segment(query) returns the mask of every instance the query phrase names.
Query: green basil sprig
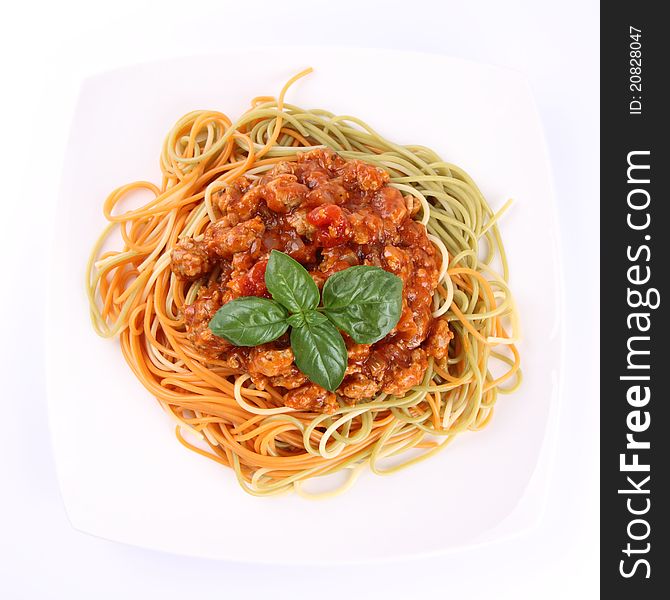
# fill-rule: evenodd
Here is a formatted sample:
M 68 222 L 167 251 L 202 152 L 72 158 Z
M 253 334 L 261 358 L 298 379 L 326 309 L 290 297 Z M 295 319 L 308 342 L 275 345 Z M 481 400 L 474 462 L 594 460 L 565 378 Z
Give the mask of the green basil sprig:
M 338 328 L 347 332 L 357 343 L 370 344 L 378 341 L 387 335 L 398 322 L 402 309 L 402 279 L 378 267 L 362 266 L 354 266 L 330 276 L 323 287 L 323 312 Z
M 209 327 L 216 336 L 224 338 L 236 346 L 255 346 L 275 340 L 287 331 L 289 324 L 287 320 L 288 314 L 284 307 L 271 300 L 254 296 L 233 299 L 220 308 L 209 323 Z
M 319 290 L 316 284 L 305 268 L 287 254 L 273 250 L 265 272 L 265 285 L 275 301 L 281 304 L 292 313 L 297 313 L 308 310 L 316 309 L 319 303 Z
M 323 306 L 319 307 L 319 290 L 312 278 L 303 266 L 286 254 L 272 250 L 265 273 L 265 284 L 274 300 L 251 296 L 238 298 L 223 305 L 208 324 L 212 332 L 238 346 L 255 346 L 275 340 L 291 328 L 290 340 L 297 367 L 313 382 L 334 392 L 343 380 L 348 361 L 346 345 L 338 329 L 346 331 L 356 343 L 371 344 L 385 337 L 399 321 L 402 307 L 402 279 L 377 267 L 355 266 L 334 274 L 327 280 L 323 290 Z
M 290 340 L 296 366 L 314 382 L 328 390 L 335 391 L 342 381 L 348 362 L 348 355 L 344 340 L 335 326 L 326 319 L 318 323 L 307 314 L 303 327 L 293 327 L 291 331 Z M 320 315 L 314 311 L 313 315 Z

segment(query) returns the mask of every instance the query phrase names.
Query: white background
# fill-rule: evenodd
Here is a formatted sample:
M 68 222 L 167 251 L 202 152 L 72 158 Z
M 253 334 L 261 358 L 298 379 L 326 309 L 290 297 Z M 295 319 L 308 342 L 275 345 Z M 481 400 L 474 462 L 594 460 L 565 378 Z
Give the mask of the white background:
M 158 2 L 117 0 L 109 3 L 81 2 L 20 3 L 4 8 L 0 28 L 0 102 L 2 119 L 0 209 L 0 272 L 1 358 L 5 376 L 0 391 L 0 594 L 4 598 L 181 598 L 187 595 L 314 598 L 373 598 L 456 597 L 465 599 L 598 598 L 598 304 L 599 38 L 597 2 L 448 1 L 434 2 L 295 1 L 253 2 Z M 565 267 L 567 358 L 556 456 L 546 512 L 538 529 L 518 539 L 438 558 L 386 565 L 328 568 L 254 567 L 166 555 L 92 538 L 71 529 L 60 500 L 51 454 L 45 404 L 42 359 L 44 256 L 48 246 L 51 217 L 55 211 L 63 151 L 81 77 L 98 71 L 162 57 L 211 52 L 230 45 L 279 44 L 287 40 L 294 44 L 370 46 L 436 52 L 513 68 L 529 77 L 543 121 L 554 171 Z M 259 542 L 259 552 L 281 553 L 281 542 Z M 332 532 L 309 536 L 316 552 Z M 388 88 L 403 84 L 402 73 Z M 218 74 L 226 85 L 224 64 Z

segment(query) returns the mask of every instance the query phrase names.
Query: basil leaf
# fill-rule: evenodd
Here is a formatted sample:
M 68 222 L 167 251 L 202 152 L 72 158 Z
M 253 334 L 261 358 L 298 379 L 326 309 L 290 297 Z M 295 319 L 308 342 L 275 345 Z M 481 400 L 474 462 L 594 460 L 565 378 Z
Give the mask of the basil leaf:
M 287 319 L 287 323 L 292 327 L 300 327 L 304 326 L 305 322 L 305 315 L 300 312 L 290 315 Z
M 291 312 L 297 313 L 303 310 L 310 310 L 316 308 L 319 303 L 319 290 L 313 279 L 302 265 L 286 254 L 272 249 L 265 273 L 266 286 L 274 299 L 285 307 Z
M 305 325 L 301 327 L 293 327 L 290 338 L 297 368 L 302 372 L 313 382 L 330 391 L 335 391 L 342 381 L 347 367 L 348 359 L 347 350 L 343 338 L 334 325 L 327 320 L 317 323 L 310 323 L 309 319 L 305 319 Z
M 308 311 L 304 313 L 304 318 L 308 324 L 317 325 L 328 321 L 327 317 L 321 313 L 315 310 L 311 310 L 313 311 Z
M 402 279 L 378 267 L 364 266 L 355 266 L 336 273 L 327 279 L 323 289 L 323 299 L 324 313 L 338 328 L 348 333 L 356 343 L 371 344 L 381 339 L 389 333 L 398 322 L 402 309 Z
M 209 323 L 209 327 L 216 336 L 223 338 L 237 346 L 255 346 L 269 342 L 279 337 L 286 331 L 288 327 L 286 310 L 273 300 L 252 296 L 235 299 L 223 305 L 216 313 Z
M 315 325 L 321 323 L 328 321 L 326 316 L 314 310 L 309 310 L 307 311 L 293 314 L 288 317 L 287 322 L 291 327 L 302 327 L 307 323 Z

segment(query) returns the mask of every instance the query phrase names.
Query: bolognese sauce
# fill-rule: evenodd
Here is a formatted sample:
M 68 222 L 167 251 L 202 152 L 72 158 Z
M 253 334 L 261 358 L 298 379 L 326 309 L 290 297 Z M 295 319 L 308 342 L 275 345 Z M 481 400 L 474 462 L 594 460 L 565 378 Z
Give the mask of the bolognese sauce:
M 446 320 L 432 318 L 432 297 L 438 284 L 440 256 L 428 238 L 425 227 L 412 218 L 419 206 L 389 184 L 389 175 L 381 169 L 358 160 L 346 160 L 330 150 L 318 149 L 297 155 L 297 160 L 279 162 L 258 180 L 240 177 L 225 189 L 213 195 L 213 203 L 221 217 L 207 227 L 202 237 L 182 239 L 171 252 L 171 268 L 178 278 L 191 281 L 207 278 L 209 283 L 201 287 L 195 300 L 184 307 L 183 314 L 188 341 L 204 357 L 226 361 L 233 368 L 247 372 L 258 389 L 271 385 L 284 393 L 284 404 L 299 410 L 331 412 L 337 408 L 336 395 L 311 382 L 297 369 L 287 334 L 268 344 L 250 348 L 236 347 L 211 333 L 209 322 L 222 305 L 238 296 L 269 296 L 264 279 L 269 254 L 274 248 L 291 256 L 305 267 L 320 289 L 331 274 L 356 265 L 379 266 L 403 279 L 402 313 L 396 327 L 383 339 L 371 345 L 357 344 L 343 334 L 348 350 L 348 368 L 336 394 L 350 402 L 373 397 L 380 392 L 400 396 L 422 381 L 430 356 L 440 359 L 446 358 L 452 334 Z

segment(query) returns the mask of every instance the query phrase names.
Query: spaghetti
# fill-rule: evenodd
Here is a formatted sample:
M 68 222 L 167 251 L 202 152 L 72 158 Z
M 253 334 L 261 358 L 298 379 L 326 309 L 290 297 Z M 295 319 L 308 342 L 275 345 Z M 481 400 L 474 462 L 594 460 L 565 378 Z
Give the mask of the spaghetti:
M 87 266 L 87 290 L 94 329 L 101 337 L 119 337 L 123 355 L 136 376 L 177 423 L 176 435 L 183 445 L 234 470 L 243 490 L 255 495 L 269 495 L 291 490 L 301 493 L 306 479 L 346 470 L 348 488 L 366 464 L 377 474 L 391 473 L 437 453 L 461 431 L 481 429 L 490 421 L 498 393 L 511 393 L 521 382 L 517 349 L 518 321 L 508 283 L 508 267 L 497 221 L 508 205 L 495 215 L 469 175 L 423 146 L 394 144 L 354 117 L 338 116 L 323 110 L 307 110 L 285 103 L 286 90 L 310 69 L 293 77 L 276 98 L 259 97 L 236 123 L 217 111 L 195 111 L 183 116 L 167 134 L 159 160 L 163 176 L 160 185 L 142 181 L 125 185 L 112 192 L 102 207 L 109 224 L 95 245 Z M 256 389 L 248 374 L 224 361 L 202 356 L 187 342 L 182 309 L 194 301 L 203 281 L 182 281 L 170 271 L 170 252 L 181 238 L 198 236 L 218 216 L 211 196 L 241 176 L 256 180 L 280 161 L 294 161 L 298 152 L 321 147 L 332 149 L 345 159 L 358 159 L 381 168 L 390 175 L 390 185 L 418 204 L 417 220 L 423 224 L 442 259 L 437 290 L 433 297 L 433 316 L 447 320 L 454 335 L 447 358 L 430 359 L 422 381 L 401 397 L 380 393 L 370 401 L 351 405 L 341 401 L 332 415 L 304 412 L 285 406 L 278 388 Z M 115 210 L 121 201 L 137 189 L 150 192 L 154 198 L 139 208 L 118 214 Z M 123 250 L 102 251 L 114 231 L 121 232 Z M 494 375 L 494 362 L 505 368 L 503 374 Z

